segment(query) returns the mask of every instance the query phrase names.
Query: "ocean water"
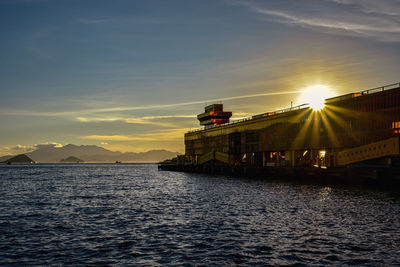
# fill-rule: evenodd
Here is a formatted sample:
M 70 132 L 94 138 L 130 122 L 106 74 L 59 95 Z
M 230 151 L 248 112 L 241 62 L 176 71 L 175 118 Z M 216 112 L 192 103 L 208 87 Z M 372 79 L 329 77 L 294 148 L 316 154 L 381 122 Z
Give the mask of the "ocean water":
M 0 265 L 24 266 L 29 265 L 95 265 L 148 266 L 185 265 L 221 266 L 242 265 L 316 265 L 356 265 L 367 266 L 400 265 L 400 197 L 392 191 L 378 191 L 369 189 L 283 183 L 272 183 L 268 181 L 182 173 L 158 171 L 156 165 L 120 164 L 99 165 L 93 164 L 72 165 L 0 165 Z

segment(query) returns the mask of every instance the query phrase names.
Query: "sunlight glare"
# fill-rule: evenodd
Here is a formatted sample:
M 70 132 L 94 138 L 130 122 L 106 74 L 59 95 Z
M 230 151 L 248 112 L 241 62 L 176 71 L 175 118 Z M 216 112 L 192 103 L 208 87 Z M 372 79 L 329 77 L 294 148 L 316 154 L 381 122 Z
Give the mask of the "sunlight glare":
M 312 109 L 317 111 L 322 109 L 324 106 L 324 100 L 333 96 L 334 96 L 334 93 L 330 87 L 325 85 L 314 85 L 306 88 L 300 96 L 300 100 L 304 103 L 308 103 Z

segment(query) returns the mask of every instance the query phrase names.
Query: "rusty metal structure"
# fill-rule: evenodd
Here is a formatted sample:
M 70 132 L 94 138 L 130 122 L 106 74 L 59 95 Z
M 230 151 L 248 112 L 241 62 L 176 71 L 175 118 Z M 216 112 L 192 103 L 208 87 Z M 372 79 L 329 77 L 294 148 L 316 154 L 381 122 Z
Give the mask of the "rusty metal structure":
M 185 133 L 185 156 L 192 166 L 216 162 L 231 166 L 257 166 L 261 167 L 270 166 L 315 166 L 326 168 L 358 163 L 367 164 L 385 164 L 390 165 L 394 159 L 399 157 L 400 115 L 400 83 L 389 85 L 326 99 L 324 108 L 319 111 L 315 111 L 307 105 L 303 105 L 257 115 L 238 121 L 229 122 L 230 112 L 223 112 L 221 104 L 208 106 L 203 114 L 198 115 L 202 129 L 192 131 Z

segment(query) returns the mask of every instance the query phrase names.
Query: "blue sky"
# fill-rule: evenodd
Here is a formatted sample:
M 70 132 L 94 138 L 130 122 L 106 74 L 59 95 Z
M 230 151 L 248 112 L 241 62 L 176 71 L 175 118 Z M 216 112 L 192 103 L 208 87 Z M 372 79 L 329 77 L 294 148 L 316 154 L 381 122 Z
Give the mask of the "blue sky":
M 0 0 L 0 93 L 0 154 L 13 154 L 34 149 L 35 145 L 96 144 L 112 150 L 139 152 L 154 149 L 166 149 L 183 152 L 183 132 L 198 127 L 195 115 L 203 110 L 205 104 L 221 101 L 237 118 L 288 107 L 291 101 L 298 105 L 302 89 L 315 84 L 326 84 L 337 94 L 358 91 L 399 81 L 400 53 L 400 1 L 396 0 L 261 0 L 257 1 L 231 0 L 129 0 Z

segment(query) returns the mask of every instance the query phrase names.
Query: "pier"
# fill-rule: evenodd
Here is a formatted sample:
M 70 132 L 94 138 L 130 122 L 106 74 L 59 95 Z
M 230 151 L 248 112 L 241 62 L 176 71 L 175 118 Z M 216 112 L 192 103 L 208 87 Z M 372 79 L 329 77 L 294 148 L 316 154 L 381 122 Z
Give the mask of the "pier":
M 323 109 L 316 110 L 306 104 L 275 111 L 268 112 L 237 121 L 229 122 L 230 112 L 224 112 L 222 105 L 209 105 L 198 117 L 203 128 L 185 133 L 185 155 L 174 162 L 164 162 L 159 165 L 160 170 L 193 172 L 248 177 L 260 177 L 269 179 L 298 180 L 315 180 L 319 182 L 340 183 L 393 183 L 398 184 L 400 163 L 400 83 L 389 85 L 325 99 Z

